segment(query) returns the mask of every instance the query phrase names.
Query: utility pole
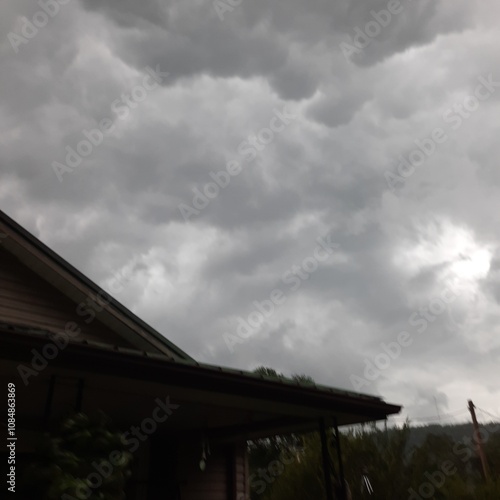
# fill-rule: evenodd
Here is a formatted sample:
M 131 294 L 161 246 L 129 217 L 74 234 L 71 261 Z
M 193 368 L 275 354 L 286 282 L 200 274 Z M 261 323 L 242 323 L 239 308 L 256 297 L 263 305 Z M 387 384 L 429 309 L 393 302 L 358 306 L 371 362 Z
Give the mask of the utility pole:
M 490 479 L 490 472 L 489 467 L 483 447 L 483 442 L 475 412 L 475 407 L 472 401 L 470 399 L 468 402 L 468 407 L 471 414 L 473 423 L 474 431 L 474 439 L 477 445 L 477 450 L 482 466 L 484 477 L 486 481 Z

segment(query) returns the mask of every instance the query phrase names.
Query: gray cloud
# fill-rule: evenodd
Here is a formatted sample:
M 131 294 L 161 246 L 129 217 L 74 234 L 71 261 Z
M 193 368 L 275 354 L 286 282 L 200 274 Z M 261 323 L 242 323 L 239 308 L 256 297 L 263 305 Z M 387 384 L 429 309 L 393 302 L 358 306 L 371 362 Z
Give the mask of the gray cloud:
M 319 382 L 352 389 L 351 375 L 362 375 L 364 366 L 403 330 L 409 331 L 414 341 L 364 390 L 405 405 L 411 417 L 435 414 L 434 396 L 443 412 L 463 407 L 467 396 L 474 396 L 478 405 L 497 413 L 500 388 L 494 376 L 500 352 L 497 327 L 499 314 L 498 231 L 498 118 L 500 91 L 498 87 L 454 128 L 450 117 L 476 89 L 480 76 L 499 82 L 496 21 L 500 8 L 491 0 L 481 3 L 404 0 L 402 12 L 364 49 L 347 61 L 340 46 L 373 19 L 371 12 L 387 8 L 387 0 L 338 2 L 292 0 L 287 3 L 245 0 L 220 20 L 211 2 L 116 2 L 70 2 L 15 53 L 7 34 L 21 32 L 24 15 L 30 20 L 40 7 L 30 2 L 7 1 L 1 21 L 0 206 L 93 279 L 108 287 L 119 272 L 131 276 L 117 298 L 189 353 L 203 361 L 244 368 L 265 364 L 287 373 L 308 373 Z M 230 353 L 222 334 L 235 332 L 239 317 L 244 318 L 277 287 L 286 292 L 287 300 L 254 334 Z M 397 171 L 399 155 L 406 156 L 437 127 L 443 128 L 448 138 L 392 193 L 383 174 Z M 312 254 L 318 237 L 330 231 L 339 250 L 292 293 L 282 275 Z M 241 171 L 187 223 L 178 208 L 181 203 L 192 205 L 194 193 L 213 181 L 211 173 L 224 171 L 232 159 L 241 162 Z M 88 131 L 98 128 L 106 118 L 115 128 L 59 183 L 52 162 L 65 162 L 68 147 L 75 149 Z M 462 285 L 456 301 L 420 334 L 408 319 L 438 296 L 450 276 Z M 113 105 L 145 80 L 149 66 L 169 74 L 122 118 Z M 297 117 L 266 144 L 266 131 L 275 112 L 287 106 Z M 260 136 L 250 161 L 239 146 Z

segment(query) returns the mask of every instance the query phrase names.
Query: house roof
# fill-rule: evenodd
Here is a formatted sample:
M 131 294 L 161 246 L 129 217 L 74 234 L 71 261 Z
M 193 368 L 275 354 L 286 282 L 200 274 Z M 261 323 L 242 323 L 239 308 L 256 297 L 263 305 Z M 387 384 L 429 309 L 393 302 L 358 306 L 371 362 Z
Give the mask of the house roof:
M 341 425 L 384 419 L 391 414 L 399 413 L 401 406 L 385 403 L 381 398 L 328 387 L 323 385 L 306 383 L 284 378 L 276 379 L 249 372 L 182 360 L 172 360 L 168 356 L 86 340 L 74 340 L 64 350 L 64 356 L 58 356 L 51 362 L 51 366 L 80 371 L 91 369 L 94 374 L 124 378 L 131 377 L 145 384 L 158 383 L 169 387 L 168 392 L 173 393 L 173 388 L 181 389 L 177 397 L 194 402 L 203 392 L 210 402 L 229 408 L 252 408 L 252 412 L 288 416 L 282 420 L 267 417 L 255 420 L 246 428 L 246 437 L 274 434 L 270 430 L 283 432 L 287 429 L 309 430 L 316 425 L 318 415 L 335 416 Z M 0 323 L 0 331 L 12 360 L 21 361 L 26 360 L 28 351 L 34 347 L 39 350 L 54 338 L 54 333 L 39 329 L 15 327 Z M 227 428 L 220 431 L 228 433 Z
M 98 368 L 104 373 L 116 373 L 122 376 L 163 383 L 174 379 L 179 387 L 196 387 L 207 392 L 223 394 L 235 401 L 241 397 L 268 405 L 281 404 L 283 408 L 310 408 L 311 412 L 324 411 L 345 413 L 344 424 L 380 419 L 400 411 L 400 406 L 387 404 L 380 398 L 284 378 L 275 379 L 259 374 L 200 363 L 196 361 L 117 301 L 105 294 L 109 302 L 98 318 L 126 341 L 123 345 L 114 345 L 82 338 L 71 339 L 64 355 L 57 358 L 53 363 L 77 367 L 83 370 Z M 77 303 L 89 296 L 106 292 L 6 215 L 0 211 L 0 233 L 7 235 L 0 242 L 4 248 L 41 277 Z M 4 322 L 0 327 L 2 339 L 9 342 L 12 347 L 11 353 L 18 353 L 20 360 L 27 355 L 26 346 L 45 344 L 55 332 L 40 328 L 27 327 Z
M 82 339 L 74 339 L 69 341 L 76 346 L 85 347 L 102 350 L 128 356 L 140 357 L 146 359 L 151 359 L 167 363 L 175 363 L 179 365 L 194 366 L 209 372 L 214 373 L 232 376 L 249 381 L 270 383 L 277 387 L 299 388 L 309 390 L 345 397 L 355 397 L 366 401 L 377 402 L 382 402 L 382 398 L 378 397 L 335 388 L 329 386 L 283 377 L 274 377 L 263 375 L 259 373 L 213 365 L 189 360 L 173 360 L 168 356 L 110 344 Z M 0 323 L 0 332 L 21 335 L 28 339 L 30 338 L 42 340 L 45 342 L 50 341 L 54 336 L 54 332 L 42 329 L 36 328 L 17 326 L 5 323 Z

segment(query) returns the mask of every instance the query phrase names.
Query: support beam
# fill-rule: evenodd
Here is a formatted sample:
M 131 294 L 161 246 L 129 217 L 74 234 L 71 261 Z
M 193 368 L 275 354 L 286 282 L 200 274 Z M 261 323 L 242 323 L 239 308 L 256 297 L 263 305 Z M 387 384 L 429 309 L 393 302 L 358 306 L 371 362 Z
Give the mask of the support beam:
M 340 485 L 341 499 L 346 500 L 347 498 L 346 484 L 345 480 L 343 464 L 341 449 L 340 436 L 338 428 L 338 423 L 336 418 L 334 418 L 334 425 L 336 444 L 337 453 L 339 466 L 339 475 Z
M 328 445 L 326 433 L 325 419 L 321 418 L 319 422 L 321 443 L 324 475 L 326 496 L 327 500 L 335 500 L 334 496 L 332 480 L 331 475 L 331 460 L 328 448 Z
M 275 418 L 266 420 L 250 422 L 245 424 L 237 425 L 232 425 L 224 427 L 209 428 L 205 430 L 205 434 L 208 439 L 215 440 L 219 440 L 223 439 L 227 440 L 236 439 L 252 439 L 253 435 L 261 433 L 268 436 L 281 435 L 286 435 L 299 432 L 303 429 L 309 431 L 315 428 L 315 422 L 310 420 L 295 418 Z M 189 429 L 186 433 L 192 433 Z

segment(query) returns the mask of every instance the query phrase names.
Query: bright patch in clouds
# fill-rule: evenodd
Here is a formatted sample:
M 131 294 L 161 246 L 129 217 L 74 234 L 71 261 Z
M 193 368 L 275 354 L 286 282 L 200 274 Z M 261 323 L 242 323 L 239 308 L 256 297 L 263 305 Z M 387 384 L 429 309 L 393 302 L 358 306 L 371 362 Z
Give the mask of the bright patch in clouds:
M 411 276 L 415 276 L 421 272 L 430 268 L 443 265 L 442 278 L 453 279 L 459 287 L 474 288 L 479 280 L 485 277 L 488 273 L 492 256 L 492 250 L 489 246 L 476 241 L 472 232 L 466 228 L 457 226 L 447 220 L 438 222 L 434 221 L 426 224 L 420 223 L 416 225 L 418 243 L 406 242 L 397 251 L 395 262 L 398 268 Z

